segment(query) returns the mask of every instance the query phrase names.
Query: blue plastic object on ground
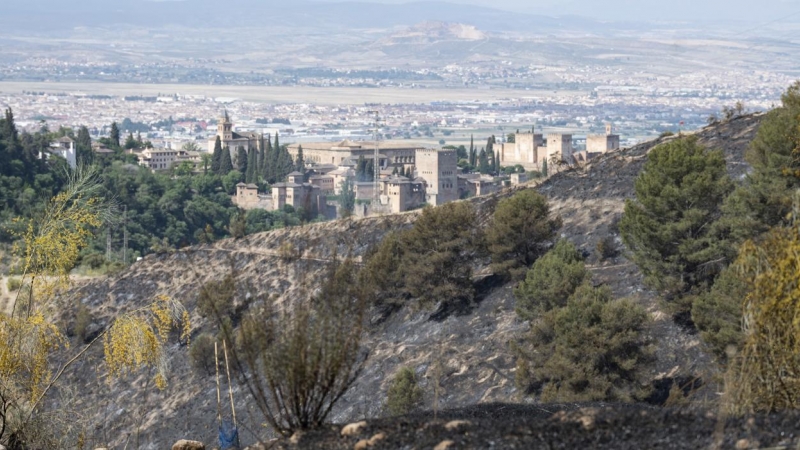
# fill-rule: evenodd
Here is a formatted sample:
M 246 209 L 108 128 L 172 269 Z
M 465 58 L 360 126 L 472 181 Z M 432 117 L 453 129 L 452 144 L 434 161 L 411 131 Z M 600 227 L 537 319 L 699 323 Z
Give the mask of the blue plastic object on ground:
M 226 420 L 219 426 L 219 442 L 221 450 L 236 450 L 240 449 L 238 430 L 230 421 Z

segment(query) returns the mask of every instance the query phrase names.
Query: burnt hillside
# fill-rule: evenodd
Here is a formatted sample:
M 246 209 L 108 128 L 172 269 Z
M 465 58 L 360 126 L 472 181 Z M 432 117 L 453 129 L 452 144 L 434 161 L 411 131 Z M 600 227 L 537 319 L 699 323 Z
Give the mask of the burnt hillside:
M 94 329 L 105 327 L 116 314 L 141 306 L 160 293 L 183 301 L 191 312 L 195 308 L 200 284 L 235 273 L 242 297 L 268 293 L 286 302 L 314 291 L 323 269 L 334 254 L 360 257 L 389 231 L 411 226 L 416 216 L 414 212 L 359 220 L 350 219 L 274 231 L 147 257 L 117 276 L 82 283 L 70 292 L 70 297 L 89 306 L 94 316 Z M 340 423 L 381 415 L 389 379 L 400 366 L 411 366 L 421 375 L 426 405 L 433 405 L 433 395 L 426 386 L 432 360 L 441 359 L 447 367 L 439 408 L 455 408 L 481 403 L 521 401 L 513 382 L 515 362 L 508 343 L 529 327 L 516 318 L 511 285 L 495 287 L 469 312 L 431 318 L 431 312 L 402 309 L 382 322 L 374 315 L 365 344 L 371 349 L 365 370 L 334 412 L 332 421 Z M 632 297 L 646 306 L 653 319 L 649 330 L 657 343 L 656 364 L 649 378 L 667 380 L 680 376 L 710 379 L 713 368 L 697 337 L 680 328 L 659 306 L 654 295 L 643 287 L 638 269 L 621 255 L 601 263 L 594 254 L 595 243 L 609 235 L 619 239 L 614 225 L 623 211 L 625 199 L 633 197 L 633 183 L 650 149 L 667 138 L 606 154 L 585 167 L 575 168 L 550 176 L 545 182 L 468 200 L 475 203 L 483 220 L 489 219 L 497 200 L 519 189 L 535 188 L 548 197 L 555 212 L 565 219 L 561 234 L 586 252 L 595 283 L 608 283 L 618 297 Z M 215 441 L 216 394 L 213 377 L 200 375 L 189 366 L 187 348 L 174 343 L 169 350 L 171 375 L 166 391 L 154 391 L 148 373 L 134 374 L 121 381 L 106 380 L 101 348 L 96 348 L 68 374 L 67 384 L 80 392 L 77 408 L 87 414 L 99 444 L 122 447 L 137 435 L 142 448 L 162 449 L 183 437 L 211 443 Z M 743 153 L 758 127 L 761 115 L 747 115 L 697 132 L 703 144 L 724 149 L 732 175 L 744 174 Z M 257 413 L 251 409 L 245 391 L 235 389 L 244 445 L 252 442 L 263 427 Z M 193 317 L 194 335 L 207 328 L 207 323 L 195 313 Z M 488 273 L 487 261 L 471 261 L 478 274 Z M 72 351 L 80 346 L 73 337 Z

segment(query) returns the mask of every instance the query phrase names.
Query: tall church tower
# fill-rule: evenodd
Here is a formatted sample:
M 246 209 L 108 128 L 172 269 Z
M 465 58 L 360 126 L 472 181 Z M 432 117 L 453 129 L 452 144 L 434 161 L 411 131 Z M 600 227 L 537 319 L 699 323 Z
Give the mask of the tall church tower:
M 223 142 L 230 141 L 233 139 L 232 132 L 232 124 L 226 109 L 224 115 L 218 122 L 218 135 Z

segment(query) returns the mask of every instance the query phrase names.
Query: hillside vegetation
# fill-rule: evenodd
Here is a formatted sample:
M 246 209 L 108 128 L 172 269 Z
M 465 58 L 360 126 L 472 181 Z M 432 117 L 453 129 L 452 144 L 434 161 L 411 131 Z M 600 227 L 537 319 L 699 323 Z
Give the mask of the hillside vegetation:
M 410 213 L 291 227 L 172 250 L 164 247 L 116 275 L 88 281 L 63 296 L 86 307 L 65 309 L 60 319 L 67 329 L 85 330 L 70 337 L 77 344 L 93 331 L 107 329 L 119 315 L 138 309 L 160 295 L 180 301 L 191 312 L 191 339 L 165 346 L 171 379 L 162 392 L 147 389 L 152 374 L 135 371 L 105 380 L 101 351 L 91 350 L 65 377 L 65 385 L 82 394 L 73 401 L 97 445 L 123 446 L 132 439 L 160 448 L 186 436 L 209 443 L 216 441 L 216 399 L 212 343 L 229 343 L 235 372 L 233 390 L 243 445 L 330 421 L 338 423 L 422 410 L 432 411 L 496 402 L 533 404 L 569 410 L 574 402 L 636 403 L 644 411 L 665 405 L 727 405 L 730 412 L 764 412 L 795 407 L 796 388 L 777 383 L 783 370 L 796 370 L 794 323 L 785 312 L 795 310 L 794 192 L 800 173 L 795 167 L 795 138 L 779 131 L 796 128 L 800 92 L 793 86 L 784 97 L 784 106 L 769 113 L 736 117 L 708 127 L 691 136 L 671 136 L 601 156 L 584 167 L 566 168 L 541 182 Z M 320 402 L 313 370 L 325 366 L 331 394 Z M 268 395 L 278 388 L 292 391 L 291 380 L 312 380 L 296 398 Z M 740 326 L 745 308 L 753 313 L 744 330 Z M 718 397 L 722 390 L 739 395 Z

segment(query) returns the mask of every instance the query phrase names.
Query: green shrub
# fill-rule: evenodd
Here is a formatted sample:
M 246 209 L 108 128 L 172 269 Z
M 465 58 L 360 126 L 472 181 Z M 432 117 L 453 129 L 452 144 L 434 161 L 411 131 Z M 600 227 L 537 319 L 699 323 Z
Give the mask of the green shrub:
M 192 367 L 202 374 L 211 375 L 215 374 L 215 366 L 216 362 L 215 358 L 214 349 L 215 338 L 209 334 L 204 333 L 197 336 L 192 342 L 189 349 L 189 356 Z
M 437 207 L 426 207 L 411 229 L 398 232 L 385 238 L 377 249 L 367 260 L 361 280 L 365 288 L 378 304 L 401 304 L 411 298 L 417 299 L 419 307 L 428 307 L 440 303 L 446 307 L 467 304 L 474 300 L 471 265 L 467 262 L 482 249 L 483 236 L 477 226 L 477 219 L 473 205 L 465 202 L 453 202 Z
M 90 253 L 82 258 L 81 261 L 84 266 L 87 266 L 92 269 L 98 269 L 106 263 L 105 256 L 99 253 Z
M 298 254 L 293 244 L 289 242 L 285 242 L 281 244 L 278 250 L 279 257 L 286 262 L 292 262 L 298 259 Z
M 231 217 L 230 222 L 228 228 L 230 234 L 233 238 L 238 239 L 243 238 L 247 233 L 247 227 L 246 214 L 243 212 L 239 212 Z
M 229 274 L 220 281 L 212 281 L 205 284 L 201 287 L 197 302 L 197 306 L 198 310 L 203 317 L 220 318 L 229 317 L 233 315 L 234 311 L 234 298 L 236 294 L 236 289 L 234 275 Z
M 233 353 L 234 366 L 243 371 L 242 379 L 249 391 L 258 393 L 252 400 L 268 425 L 278 434 L 289 437 L 297 430 L 321 427 L 335 404 L 347 391 L 361 372 L 367 355 L 360 345 L 368 302 L 357 284 L 354 264 L 350 259 L 340 263 L 332 263 L 323 277 L 319 294 L 311 298 L 293 299 L 293 308 L 281 308 L 270 299 L 264 299 L 249 309 L 240 326 L 237 341 L 240 349 Z
M 516 306 L 517 315 L 524 320 L 532 320 L 548 310 L 565 305 L 569 296 L 590 276 L 580 255 L 574 245 L 565 240 L 560 240 L 553 249 L 536 261 L 528 272 L 525 280 L 521 282 L 514 292 L 517 301 Z
M 744 336 L 742 330 L 742 306 L 747 293 L 746 283 L 735 269 L 729 267 L 723 271 L 710 291 L 699 294 L 693 301 L 691 314 L 693 322 L 699 331 L 702 339 L 719 361 L 725 363 L 731 350 L 740 349 Z
M 391 308 L 400 306 L 411 297 L 406 288 L 405 278 L 402 271 L 404 251 L 401 233 L 393 232 L 386 235 L 374 252 L 368 255 L 366 264 L 359 275 L 362 285 L 370 291 L 373 304 L 380 307 L 387 306 Z
M 608 287 L 595 288 L 585 283 L 569 299 L 566 305 L 547 312 L 533 328 L 528 343 L 530 348 L 536 351 L 523 352 L 521 364 L 524 374 L 517 377 L 518 387 L 529 394 L 539 392 L 543 402 L 605 401 L 631 401 L 643 397 L 645 391 L 640 384 L 640 372 L 650 359 L 649 343 L 642 331 L 649 318 L 644 309 L 628 300 L 614 300 Z
M 19 290 L 22 286 L 22 280 L 19 278 L 9 277 L 7 281 L 7 288 L 9 292 L 11 292 Z
M 618 250 L 616 242 L 613 236 L 607 236 L 596 243 L 596 251 L 597 255 L 600 260 L 605 260 L 617 256 Z
M 82 303 L 80 303 L 77 309 L 74 329 L 75 335 L 79 337 L 81 341 L 85 341 L 87 337 L 87 331 L 89 326 L 92 322 L 93 318 L 89 309 L 89 308 Z
M 766 232 L 772 227 L 782 225 L 789 225 L 793 204 L 794 193 L 800 188 L 800 161 L 797 144 L 800 140 L 800 82 L 795 82 L 782 97 L 782 105 L 768 112 L 760 122 L 756 136 L 745 153 L 745 159 L 752 169 L 743 183 L 729 196 L 723 208 L 726 231 L 730 233 L 735 244 L 740 244 L 746 240 L 754 238 Z
M 414 370 L 408 367 L 402 367 L 396 374 L 388 391 L 386 406 L 391 415 L 403 415 L 414 411 L 420 404 L 422 397 L 422 390 L 417 383 L 417 378 Z
M 487 247 L 492 257 L 492 268 L 495 273 L 515 279 L 522 278 L 530 265 L 545 252 L 550 241 L 562 224 L 560 218 L 551 216 L 547 199 L 533 189 L 527 189 L 497 203 L 492 222 L 486 234 Z
M 800 293 L 797 282 L 800 265 L 800 221 L 789 227 L 776 227 L 756 242 L 748 241 L 741 245 L 735 265 L 748 290 L 742 305 L 744 333 L 741 349 L 729 363 L 726 384 L 725 407 L 735 413 L 772 412 L 782 410 L 797 410 L 800 406 L 800 385 L 796 376 L 800 371 L 800 323 L 797 312 L 800 308 Z

